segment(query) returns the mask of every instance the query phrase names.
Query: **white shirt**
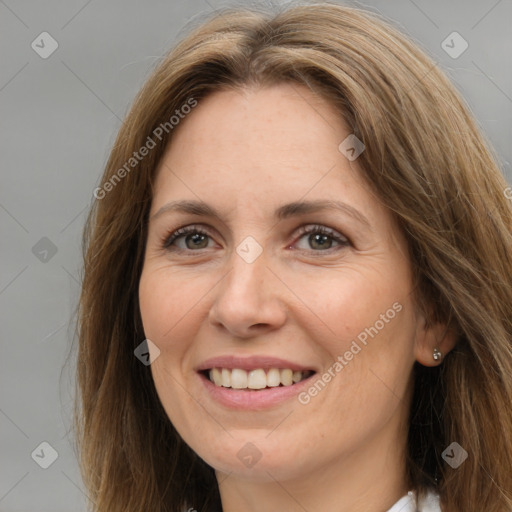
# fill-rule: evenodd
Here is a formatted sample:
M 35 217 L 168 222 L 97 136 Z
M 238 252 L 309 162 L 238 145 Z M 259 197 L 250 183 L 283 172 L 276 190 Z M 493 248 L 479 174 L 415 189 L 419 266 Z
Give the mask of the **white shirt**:
M 439 501 L 439 497 L 433 493 L 429 493 L 425 498 L 420 500 L 416 504 L 416 496 L 414 492 L 410 491 L 407 495 L 403 497 L 386 512 L 441 512 Z
M 403 497 L 390 508 L 387 512 L 442 512 L 439 503 L 439 498 L 436 494 L 430 493 L 423 499 L 420 499 L 418 503 L 416 503 L 416 493 L 411 491 L 407 495 Z M 192 507 L 183 510 L 183 512 L 192 512 Z

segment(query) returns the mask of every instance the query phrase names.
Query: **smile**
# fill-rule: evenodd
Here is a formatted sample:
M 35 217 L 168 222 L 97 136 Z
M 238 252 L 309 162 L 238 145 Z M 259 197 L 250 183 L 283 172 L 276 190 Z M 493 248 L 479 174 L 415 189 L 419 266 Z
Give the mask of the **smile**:
M 204 372 L 205 376 L 218 387 L 230 388 L 240 390 L 260 390 L 268 388 L 273 388 L 281 386 L 286 387 L 291 386 L 304 380 L 310 377 L 314 372 L 310 370 L 302 371 L 294 371 L 288 368 L 271 368 L 266 370 L 262 368 L 247 371 L 243 369 L 235 368 L 213 368 Z

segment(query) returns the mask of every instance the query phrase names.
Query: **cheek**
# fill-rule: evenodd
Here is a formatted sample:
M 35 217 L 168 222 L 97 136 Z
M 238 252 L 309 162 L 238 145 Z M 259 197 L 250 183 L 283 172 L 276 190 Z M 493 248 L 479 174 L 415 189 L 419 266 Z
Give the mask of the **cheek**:
M 175 276 L 169 268 L 161 268 L 153 270 L 149 268 L 142 273 L 139 286 L 139 301 L 141 314 L 145 335 L 157 344 L 161 350 L 165 350 L 171 339 L 181 339 L 176 334 L 184 329 L 190 328 L 197 324 L 190 320 L 201 311 L 201 298 L 206 294 L 204 282 L 196 280 Z
M 201 298 L 205 295 L 204 286 L 199 285 L 196 281 L 179 277 L 168 268 L 158 267 L 145 267 L 142 273 L 139 286 L 139 303 L 145 336 L 157 345 L 160 351 L 159 357 L 155 359 L 150 368 L 157 393 L 164 408 L 173 425 L 181 432 L 194 432 L 194 420 L 201 412 L 197 403 L 190 394 L 185 391 L 187 387 L 182 369 L 187 367 L 187 357 L 199 325 L 198 315 L 205 314 L 201 307 Z
M 145 336 L 158 346 L 160 354 L 151 365 L 151 370 L 156 389 L 162 403 L 173 423 L 181 424 L 185 417 L 191 416 L 191 410 L 196 412 L 197 404 L 186 391 L 186 380 L 190 377 L 191 357 L 195 347 L 194 342 L 208 312 L 208 292 L 214 286 L 215 282 L 210 282 L 207 276 L 199 279 L 177 272 L 165 265 L 145 266 L 142 273 L 139 286 L 139 303 Z
M 397 315 L 396 309 L 392 305 L 403 300 L 407 293 L 406 286 L 391 283 L 401 282 L 392 276 L 376 271 L 368 271 L 368 268 L 346 268 L 342 270 L 327 271 L 320 278 L 295 280 L 296 286 L 294 290 L 307 306 L 315 320 L 310 326 L 316 325 L 324 331 L 322 336 L 311 333 L 312 338 L 320 342 L 331 356 L 335 356 L 349 349 L 350 342 L 359 336 L 364 341 L 365 329 L 372 327 L 377 322 L 378 331 L 387 329 Z M 384 320 L 379 316 L 384 314 Z M 329 334 L 326 338 L 325 332 Z
M 368 266 L 364 272 L 353 269 L 342 272 L 332 272 L 332 280 L 321 280 L 316 282 L 315 293 L 311 293 L 311 282 L 307 282 L 309 294 L 305 295 L 306 289 L 299 291 L 308 298 L 307 305 L 314 314 L 314 323 L 301 324 L 309 331 L 309 336 L 321 346 L 324 357 L 324 377 L 326 392 L 320 383 L 308 396 L 303 396 L 303 403 L 308 402 L 319 416 L 327 410 L 335 416 L 341 415 L 340 422 L 347 424 L 347 416 L 356 423 L 364 424 L 372 417 L 378 422 L 377 417 L 393 409 L 406 391 L 410 373 L 414 360 L 415 319 L 413 305 L 410 300 L 410 289 L 405 277 L 392 272 L 368 272 Z M 318 325 L 318 331 L 314 331 L 313 325 Z M 325 407 L 325 401 L 333 406 Z

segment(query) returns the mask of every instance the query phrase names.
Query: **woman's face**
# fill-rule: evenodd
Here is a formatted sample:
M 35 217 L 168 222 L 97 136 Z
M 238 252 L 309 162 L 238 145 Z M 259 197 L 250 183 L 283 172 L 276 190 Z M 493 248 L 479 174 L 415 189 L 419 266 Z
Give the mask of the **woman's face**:
M 412 366 L 425 335 L 422 318 L 413 307 L 411 272 L 405 242 L 391 217 L 361 179 L 348 141 L 344 153 L 338 147 L 350 134 L 330 105 L 300 85 L 282 84 L 274 87 L 216 92 L 201 101 L 180 124 L 158 170 L 150 218 L 145 260 L 139 288 L 141 313 L 146 337 L 161 351 L 151 365 L 156 390 L 172 424 L 195 452 L 219 471 L 259 480 L 297 478 L 335 465 L 389 465 L 393 457 L 403 456 Z

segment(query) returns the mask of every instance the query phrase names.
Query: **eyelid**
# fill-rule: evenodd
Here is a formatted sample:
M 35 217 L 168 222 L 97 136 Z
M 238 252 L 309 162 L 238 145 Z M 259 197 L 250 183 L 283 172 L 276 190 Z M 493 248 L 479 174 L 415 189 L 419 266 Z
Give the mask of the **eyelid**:
M 164 249 L 169 249 L 170 245 L 177 239 L 188 234 L 193 233 L 200 233 L 213 238 L 209 228 L 205 228 L 204 226 L 196 224 L 189 225 L 183 226 L 174 230 L 171 230 L 165 233 L 162 239 L 162 245 Z
M 196 251 L 177 248 L 170 249 L 172 243 L 181 237 L 193 233 L 198 233 L 213 238 L 211 231 L 213 228 L 204 226 L 199 224 L 191 224 L 166 232 L 162 239 L 162 246 L 165 250 L 177 252 L 182 252 L 199 253 L 202 249 Z M 329 236 L 340 245 L 338 247 L 343 247 L 353 245 L 349 238 L 333 228 L 320 224 L 307 224 L 298 228 L 293 234 L 294 240 L 291 244 L 287 244 L 287 248 L 294 245 L 305 235 L 312 233 L 321 233 Z M 311 252 L 321 254 L 327 254 L 337 249 L 335 247 L 324 250 L 318 250 L 296 249 L 294 250 Z
M 352 244 L 349 238 L 338 231 L 332 228 L 319 224 L 307 224 L 299 228 L 298 233 L 294 236 L 301 238 L 303 235 L 318 232 L 331 236 L 335 240 L 339 242 L 345 242 L 348 244 Z M 322 252 L 321 250 L 316 252 Z

